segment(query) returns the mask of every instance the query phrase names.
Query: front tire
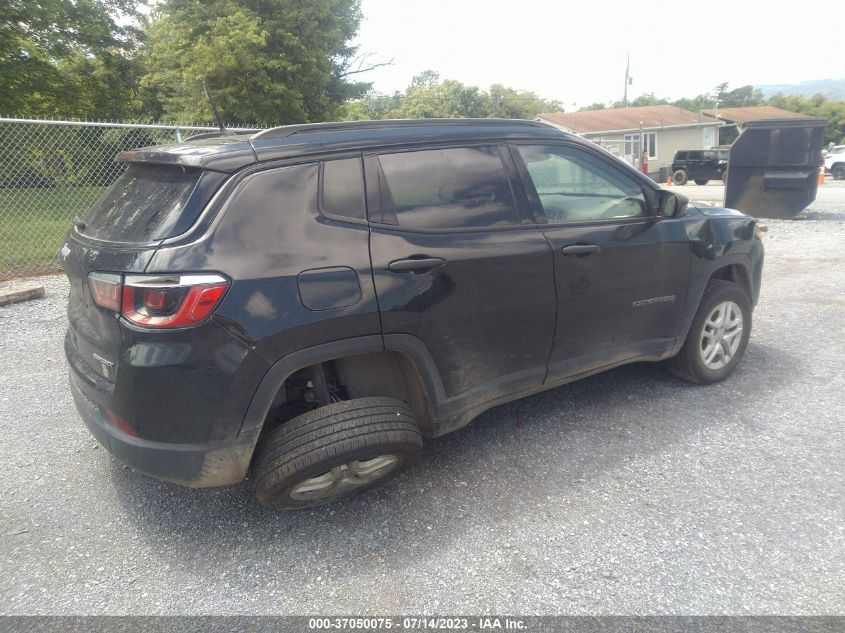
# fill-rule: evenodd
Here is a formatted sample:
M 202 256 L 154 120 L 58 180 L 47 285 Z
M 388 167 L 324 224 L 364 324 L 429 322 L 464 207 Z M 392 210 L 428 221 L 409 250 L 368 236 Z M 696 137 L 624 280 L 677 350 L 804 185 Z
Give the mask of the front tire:
M 834 180 L 841 180 L 845 179 L 845 164 L 838 163 L 832 167 L 831 172 Z
M 356 399 L 329 404 L 291 419 L 276 429 L 259 445 L 254 463 L 255 494 L 262 505 L 272 508 L 306 508 L 335 502 L 379 485 L 396 476 L 417 460 L 424 445 L 419 428 L 407 404 L 397 399 L 376 397 Z
M 681 168 L 673 173 L 672 178 L 672 183 L 679 186 L 687 184 L 689 177 L 686 171 Z
M 694 181 L 696 185 L 701 186 L 705 185 L 710 181 L 701 179 L 697 179 Z
M 669 365 L 670 372 L 681 379 L 698 384 L 708 384 L 722 381 L 732 372 L 743 356 L 749 340 L 752 321 L 752 310 L 749 297 L 742 287 L 735 283 L 723 280 L 711 280 L 706 288 L 683 347 Z

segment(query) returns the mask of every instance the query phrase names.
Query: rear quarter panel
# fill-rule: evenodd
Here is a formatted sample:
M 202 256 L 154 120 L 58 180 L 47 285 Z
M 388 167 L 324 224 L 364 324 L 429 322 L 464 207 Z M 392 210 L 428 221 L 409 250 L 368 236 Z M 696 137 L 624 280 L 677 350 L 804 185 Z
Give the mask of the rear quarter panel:
M 378 309 L 372 279 L 366 222 L 346 221 L 323 216 L 318 209 L 318 163 L 307 163 L 259 170 L 236 176 L 209 233 L 195 242 L 163 247 L 156 251 L 147 272 L 186 271 L 217 271 L 230 278 L 233 284 L 215 314 L 215 320 L 234 332 L 267 361 L 273 362 L 294 351 L 330 341 L 381 333 Z M 300 282 L 307 288 L 306 306 L 302 302 Z M 333 293 L 344 300 L 335 300 L 327 295 Z M 338 288 L 338 283 L 347 284 L 348 288 Z

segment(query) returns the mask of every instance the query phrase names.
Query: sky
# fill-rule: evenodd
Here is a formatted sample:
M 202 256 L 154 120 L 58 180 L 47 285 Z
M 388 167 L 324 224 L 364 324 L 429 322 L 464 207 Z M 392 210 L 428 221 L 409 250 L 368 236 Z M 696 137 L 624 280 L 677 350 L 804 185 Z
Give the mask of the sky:
M 560 100 L 568 111 L 596 102 L 614 101 L 623 97 L 626 55 L 630 50 L 631 98 L 643 93 L 674 99 L 711 92 L 716 85 L 727 81 L 733 89 L 748 84 L 794 83 L 814 79 L 845 77 L 845 57 L 842 53 L 845 24 L 845 1 L 791 0 L 706 0 L 677 2 L 640 0 L 362 0 L 363 20 L 357 41 L 361 52 L 372 53 L 375 60 L 393 60 L 393 64 L 359 76 L 361 80 L 372 81 L 376 90 L 387 93 L 405 89 L 414 75 L 424 70 L 436 70 L 442 79 L 454 79 L 484 88 L 494 83 L 536 92 L 541 97 Z

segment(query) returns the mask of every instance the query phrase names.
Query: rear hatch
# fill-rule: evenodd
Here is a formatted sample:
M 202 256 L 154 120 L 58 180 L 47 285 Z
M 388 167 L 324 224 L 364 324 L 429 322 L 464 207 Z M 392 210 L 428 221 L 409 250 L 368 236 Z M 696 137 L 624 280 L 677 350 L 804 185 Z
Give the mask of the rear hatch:
M 179 164 L 158 164 L 139 162 L 130 164 L 124 174 L 106 191 L 102 197 L 68 233 L 61 251 L 62 265 L 70 283 L 68 310 L 69 329 L 66 343 L 69 361 L 83 374 L 95 373 L 110 382 L 114 382 L 120 363 L 119 355 L 121 336 L 119 319 L 121 276 L 126 273 L 142 273 L 162 240 L 184 233 L 195 221 L 213 194 L 225 178 L 227 174 Z

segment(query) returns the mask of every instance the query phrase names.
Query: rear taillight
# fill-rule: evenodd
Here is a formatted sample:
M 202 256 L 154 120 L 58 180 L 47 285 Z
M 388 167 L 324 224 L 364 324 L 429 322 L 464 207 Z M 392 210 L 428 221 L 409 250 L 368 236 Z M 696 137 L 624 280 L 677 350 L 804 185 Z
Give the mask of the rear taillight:
M 121 313 L 126 319 L 138 325 L 153 328 L 165 328 L 186 327 L 200 323 L 211 314 L 228 288 L 228 281 L 219 275 L 209 274 L 196 274 L 170 277 L 157 275 L 127 275 L 124 280 Z
M 122 279 L 119 274 L 95 272 L 89 274 L 88 283 L 92 297 L 96 304 L 102 307 L 116 312 L 120 311 L 122 288 Z
M 120 314 L 130 322 L 147 328 L 171 328 L 192 326 L 202 322 L 213 312 L 228 288 L 228 280 L 216 274 L 164 275 L 127 275 L 123 277 L 117 274 L 96 272 L 89 274 L 89 288 L 96 304 Z

